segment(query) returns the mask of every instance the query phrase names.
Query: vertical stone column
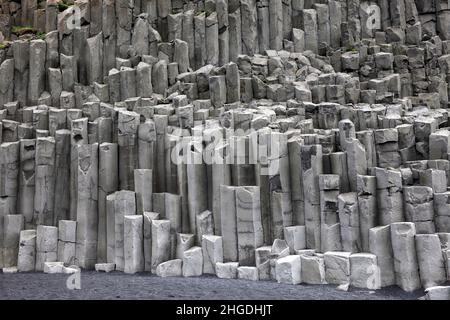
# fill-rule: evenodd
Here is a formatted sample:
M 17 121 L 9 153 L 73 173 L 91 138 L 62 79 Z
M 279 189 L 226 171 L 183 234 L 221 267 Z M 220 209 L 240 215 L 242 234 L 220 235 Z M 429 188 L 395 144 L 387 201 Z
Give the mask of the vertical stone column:
M 270 0 L 269 3 L 269 21 L 270 21 L 269 25 L 270 49 L 280 51 L 283 47 L 283 5 L 282 0 Z
M 148 119 L 143 123 L 139 125 L 138 130 L 138 167 L 141 169 L 154 169 L 156 161 L 156 132 L 155 121 Z
M 131 41 L 131 45 L 134 50 L 136 54 L 140 56 L 149 54 L 149 28 L 147 20 L 147 14 L 142 14 L 135 17 L 137 18 L 133 17 L 134 21 Z
M 238 254 L 239 264 L 244 266 L 248 265 L 249 266 L 255 264 L 255 249 L 262 246 L 264 235 L 261 221 L 260 198 L 260 191 L 259 187 L 240 187 L 236 189 L 236 203 L 238 250 Z
M 319 175 L 323 173 L 322 152 L 322 145 L 303 145 L 300 147 L 301 153 L 303 186 L 305 206 L 305 216 L 306 236 L 307 248 L 312 249 L 320 250 L 320 200 L 319 179 Z
M 352 139 L 347 142 L 346 151 L 347 155 L 348 175 L 349 179 L 350 189 L 355 192 L 357 189 L 357 175 L 367 175 L 367 162 L 365 149 L 363 145 L 356 139 Z
M 204 235 L 201 242 L 202 246 L 203 262 L 203 273 L 208 274 L 216 274 L 216 263 L 223 263 L 223 244 L 222 237 L 213 235 Z
M 102 17 L 101 21 L 102 23 L 103 45 L 103 67 L 102 65 L 103 72 L 103 76 L 107 76 L 109 71 L 110 70 L 115 67 L 116 47 L 117 34 L 116 29 L 116 21 L 115 0 L 102 0 Z
M 226 186 L 231 185 L 231 170 L 230 166 L 226 161 L 224 156 L 228 148 L 228 143 L 223 146 L 217 146 L 214 150 L 214 158 L 212 166 L 212 205 L 214 220 L 214 234 L 218 235 L 222 235 L 222 202 L 221 197 L 222 193 L 221 190 L 222 186 Z
M 189 61 L 189 65 L 193 68 L 195 68 L 195 59 L 196 61 L 195 52 L 195 36 L 194 19 L 195 11 L 193 10 L 186 10 L 188 11 L 184 11 L 184 14 L 182 24 L 182 38 L 180 38 L 188 44 Z
M 86 59 L 87 67 L 87 80 L 89 84 L 96 82 L 101 83 L 103 79 L 103 36 L 101 32 L 96 35 L 92 37 L 87 39 Z
M 24 230 L 20 232 L 20 235 L 18 253 L 18 257 L 17 268 L 19 272 L 31 272 L 35 270 L 36 260 L 36 230 Z
M 71 131 L 71 141 L 70 164 L 70 220 L 76 220 L 77 208 L 77 190 L 78 182 L 77 178 L 78 170 L 78 147 L 88 143 L 88 118 L 81 118 L 69 122 Z
M 259 52 L 259 48 L 257 26 L 257 15 L 256 0 L 240 0 L 241 4 L 240 8 L 241 14 L 241 29 L 242 49 L 242 53 L 251 56 Z
M 108 195 L 116 191 L 119 185 L 118 176 L 119 169 L 118 166 L 118 146 L 114 143 L 103 143 L 99 145 L 99 158 L 98 193 L 98 232 L 97 255 L 97 262 L 100 263 L 107 262 L 107 233 L 108 229 L 107 224 L 107 205 L 107 199 Z
M 222 106 L 226 103 L 227 95 L 227 88 L 226 77 L 222 75 L 218 75 L 220 76 L 210 76 L 209 79 L 209 86 L 210 92 L 211 102 L 214 108 L 218 109 L 224 107 Z
M 187 149 L 187 176 L 188 198 L 188 206 L 190 225 L 190 232 L 196 234 L 196 221 L 197 215 L 208 209 L 208 191 L 207 168 L 203 161 L 203 151 L 198 149 L 202 145 L 199 145 L 197 138 L 193 138 Z
M 143 217 L 143 240 L 144 262 L 144 271 L 151 272 L 152 258 L 152 220 L 160 220 L 160 214 L 153 212 L 144 212 Z
M 435 233 L 434 214 L 433 191 L 430 187 L 422 186 L 408 186 L 403 188 L 404 208 L 406 221 L 415 223 L 416 232 L 420 234 L 430 234 Z
M 77 199 L 77 227 L 76 260 L 78 265 L 82 268 L 89 269 L 93 269 L 97 260 L 98 226 L 98 144 L 91 144 L 83 145 L 78 148 Z
M 4 223 L 2 231 L 4 235 L 3 250 L 3 263 L 4 267 L 10 267 L 17 266 L 18 262 L 18 254 L 20 235 L 21 232 L 24 228 L 24 216 L 15 214 L 13 215 L 6 215 L 4 218 Z
M 121 100 L 125 100 L 131 98 L 136 97 L 136 70 L 132 68 L 123 66 L 120 69 L 120 84 Z
M 78 80 L 78 69 L 75 57 L 71 56 L 68 56 L 61 53 L 60 56 L 60 65 L 62 77 L 62 90 L 68 92 L 73 91 L 74 89 L 74 84 L 79 81 Z
M 238 261 L 238 243 L 237 228 L 236 187 L 221 185 L 220 188 L 220 201 L 221 209 L 220 213 L 221 217 L 221 233 L 223 240 L 223 257 L 225 262 L 229 262 Z
M 128 215 L 124 217 L 124 272 L 129 274 L 133 274 L 137 272 L 144 272 L 144 262 L 143 239 L 143 215 Z
M 158 265 L 163 262 L 170 260 L 170 247 L 171 243 L 170 238 L 170 220 L 152 220 L 152 246 L 151 269 L 152 273 L 155 273 Z
M 269 0 L 258 0 L 256 4 L 257 6 L 258 25 L 259 47 L 259 51 L 263 53 L 270 48 L 270 25 L 269 4 Z
M 70 218 L 70 172 L 71 138 L 71 132 L 66 129 L 62 129 L 55 132 L 55 185 L 54 208 L 54 224 L 56 226 L 59 220 L 66 220 Z
M 293 212 L 293 221 L 294 225 L 305 225 L 304 204 L 304 197 L 303 182 L 302 173 L 303 171 L 301 161 L 301 145 L 303 145 L 303 139 L 297 137 L 293 137 L 288 140 L 289 164 L 289 170 L 291 179 L 290 183 L 291 187 L 291 196 Z
M 7 59 L 2 62 L 0 66 L 0 105 L 4 105 L 6 103 L 14 100 L 14 72 L 15 74 L 14 65 L 14 59 Z
M 341 228 L 341 232 L 342 246 L 344 251 L 355 253 L 361 252 L 361 243 L 360 230 L 359 213 L 358 202 L 356 193 L 347 193 L 338 195 L 339 207 L 339 217 Z
M 321 238 L 321 252 L 334 251 L 338 251 L 342 250 L 341 237 L 339 219 L 338 194 L 339 195 L 339 175 L 319 175 L 320 201 L 321 217 L 320 215 L 321 226 L 321 230 L 320 234 Z
M 68 265 L 72 265 L 76 263 L 76 230 L 77 222 L 68 220 L 60 220 L 58 224 L 58 242 L 57 261 L 62 262 Z
M 13 41 L 12 46 L 14 61 L 14 66 L 15 70 L 14 75 L 14 100 L 19 102 L 23 105 L 28 105 L 28 88 L 29 76 L 30 54 L 30 42 L 22 40 L 18 41 Z
M 117 44 L 118 56 L 126 58 L 127 52 L 131 44 L 131 33 L 133 21 L 133 8 L 134 0 L 116 0 L 115 3 L 115 8 L 117 20 L 116 24 L 117 36 Z
M 206 52 L 206 56 L 205 63 L 217 66 L 219 65 L 219 30 L 218 25 L 217 14 L 218 13 L 214 12 L 206 17 L 205 22 L 205 30 Z
M 45 70 L 46 48 L 46 42 L 42 40 L 33 40 L 30 42 L 29 71 L 28 94 L 28 102 L 32 105 L 36 105 L 41 95 L 45 88 Z
M 154 182 L 155 180 L 154 188 L 154 192 L 164 192 L 166 188 L 165 173 L 165 139 L 166 131 L 168 124 L 168 115 L 155 115 L 154 117 L 156 132 L 156 156 L 159 160 L 155 163 L 155 167 L 153 171 L 155 173 Z
M 29 228 L 33 227 L 34 205 L 35 183 L 35 167 L 36 139 L 22 139 L 20 142 L 20 156 L 19 179 L 19 187 L 17 209 L 19 214 L 23 215 L 25 222 L 25 227 Z
M 393 285 L 397 282 L 395 281 L 394 264 L 394 259 L 391 241 L 391 231 L 390 226 L 380 226 L 369 229 L 369 252 L 377 256 L 377 260 L 378 266 L 380 270 L 380 286 L 385 287 Z
M 227 97 L 226 102 L 229 103 L 240 102 L 240 76 L 238 66 L 233 62 L 231 62 L 226 65 L 226 93 Z
M 328 4 L 324 4 L 316 3 L 314 6 L 315 11 L 316 9 L 317 15 L 318 37 L 319 49 L 324 48 L 330 45 L 330 15 L 329 8 Z
M 410 292 L 417 290 L 421 287 L 418 262 L 416 252 L 415 239 L 416 231 L 413 223 L 405 222 L 391 223 L 391 239 L 394 257 L 394 265 L 396 284 L 405 291 Z
M 55 262 L 57 259 L 57 253 L 58 231 L 57 227 L 38 225 L 36 233 L 36 260 L 35 271 L 44 271 L 44 262 Z
M 310 50 L 314 53 L 318 54 L 318 33 L 317 14 L 316 10 L 312 9 L 307 9 L 302 11 L 303 13 L 303 29 L 305 33 L 305 50 Z
M 379 225 L 387 225 L 396 222 L 400 222 L 404 221 L 403 204 L 402 179 L 400 171 L 375 168 L 375 174 L 377 181 L 377 202 L 379 213 Z
M 135 187 L 134 187 L 136 194 L 136 199 L 137 213 L 142 214 L 145 212 L 152 212 L 152 199 L 153 177 L 152 170 L 148 169 L 135 169 L 134 172 L 134 179 Z
M 378 220 L 377 198 L 376 197 L 377 192 L 376 185 L 376 177 L 372 176 L 367 176 L 357 175 L 357 191 L 358 197 L 359 217 L 359 221 L 361 238 L 362 252 L 369 252 L 369 230 L 377 226 Z
M 218 22 L 219 52 L 219 65 L 222 66 L 229 62 L 229 35 L 228 28 L 229 24 L 228 19 L 228 0 L 217 0 L 216 3 L 216 9 Z
M 435 219 L 435 223 L 437 232 L 443 232 L 447 233 L 450 232 L 450 192 L 444 193 L 434 193 Z
M 446 282 L 447 279 L 443 256 L 441 248 L 441 243 L 437 234 L 417 234 L 415 237 L 415 242 L 419 269 L 422 286 L 426 289 L 430 287 L 439 286 Z
M 134 190 L 134 169 L 136 169 L 138 165 L 137 148 L 138 127 L 140 123 L 140 115 L 136 113 L 123 110 L 119 111 L 118 126 L 119 167 L 119 184 L 121 189 L 128 190 Z
M 182 33 L 182 23 L 183 17 L 182 13 L 177 13 L 175 14 L 169 14 L 167 18 L 168 30 L 168 41 L 170 42 L 175 40 L 176 39 L 181 39 Z
M 54 222 L 55 171 L 55 147 L 56 145 L 54 137 L 46 137 L 36 139 L 35 170 L 35 181 L 34 210 L 34 225 L 44 225 L 51 226 Z
M 124 271 L 124 236 L 124 216 L 136 215 L 136 206 L 135 193 L 131 191 L 126 191 L 122 190 L 115 193 L 114 206 L 114 220 L 115 240 L 114 238 L 115 245 L 114 252 L 115 258 L 116 270 L 120 271 Z
M 207 58 L 206 45 L 206 17 L 205 13 L 200 13 L 194 17 L 194 27 L 195 37 L 194 44 L 195 58 L 195 69 L 198 69 L 204 66 Z
M 11 142 L 9 143 L 2 143 L 0 146 L 0 195 L 3 198 L 2 211 L 4 215 L 11 214 L 16 214 L 16 206 L 18 190 L 19 157 L 19 142 Z M 2 220 L 1 216 L 0 220 Z
M 239 7 L 233 11 L 230 11 L 228 16 L 229 22 L 229 59 L 233 62 L 237 62 L 238 55 L 242 52 L 241 29 L 241 14 L 240 7 Z

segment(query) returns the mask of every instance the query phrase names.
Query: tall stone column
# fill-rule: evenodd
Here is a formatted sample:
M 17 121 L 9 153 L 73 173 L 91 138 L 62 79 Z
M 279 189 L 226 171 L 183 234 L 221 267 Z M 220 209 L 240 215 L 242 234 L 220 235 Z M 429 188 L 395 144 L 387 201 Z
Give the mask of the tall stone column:
M 394 285 L 396 283 L 395 279 L 394 266 L 394 259 L 391 241 L 391 231 L 390 226 L 380 226 L 369 229 L 369 252 L 377 256 L 377 262 L 380 269 L 380 286 L 383 287 Z
M 228 19 L 228 0 L 217 0 L 216 3 L 216 9 L 218 22 L 219 52 L 219 65 L 222 66 L 229 62 L 229 35 L 228 28 L 229 24 Z
M 196 221 L 197 215 L 208 209 L 208 188 L 207 171 L 206 166 L 203 161 L 203 151 L 198 149 L 199 147 L 198 142 L 194 137 L 191 141 L 192 145 L 187 147 L 187 174 L 188 196 L 188 205 L 190 225 L 190 232 L 196 234 Z
M 188 11 L 184 11 L 184 14 L 182 24 L 182 38 L 180 38 L 188 44 L 189 62 L 190 66 L 195 69 L 196 63 L 195 65 L 196 60 L 195 51 L 195 34 L 194 21 L 195 11 L 193 10 L 186 10 Z
M 237 218 L 236 222 L 237 226 L 238 254 L 239 264 L 245 266 L 253 266 L 255 263 L 255 249 L 262 246 L 264 235 L 261 221 L 260 198 L 260 192 L 259 187 L 240 187 L 236 189 L 236 212 Z
M 417 234 L 415 237 L 415 241 L 420 277 L 422 285 L 425 289 L 432 287 L 441 285 L 446 282 L 447 279 L 443 256 L 441 248 L 441 243 L 437 234 Z
M 241 29 L 241 11 L 239 7 L 233 11 L 230 11 L 228 16 L 229 22 L 229 59 L 233 62 L 237 62 L 238 54 L 239 56 L 242 52 Z
M 303 182 L 302 173 L 303 171 L 301 161 L 301 145 L 303 145 L 303 139 L 297 137 L 293 137 L 288 140 L 289 165 L 291 192 L 291 196 L 293 212 L 293 221 L 294 225 L 305 225 L 304 204 L 304 197 Z
M 36 139 L 35 170 L 35 181 L 34 210 L 34 223 L 37 225 L 44 225 L 51 226 L 54 222 L 55 171 L 55 157 L 56 145 L 54 137 L 46 137 Z
M 124 217 L 124 272 L 131 274 L 144 271 L 144 264 L 143 231 L 143 215 L 128 215 Z
M 142 214 L 145 212 L 152 212 L 152 197 L 153 181 L 153 177 L 152 170 L 148 169 L 134 169 L 134 181 L 135 185 L 134 189 L 136 193 L 136 199 L 137 213 Z
M 357 183 L 358 203 L 360 218 L 359 216 L 359 221 L 361 238 L 362 252 L 369 252 L 369 230 L 377 226 L 378 222 L 378 215 L 377 200 L 376 196 L 377 192 L 376 187 L 376 177 L 371 176 L 367 176 L 357 175 Z
M 70 173 L 71 139 L 71 132 L 66 129 L 62 129 L 55 132 L 55 185 L 54 208 L 54 225 L 57 225 L 59 220 L 66 220 L 70 218 Z
M 14 59 L 7 59 L 1 63 L 0 68 L 0 105 L 4 105 L 6 103 L 14 100 L 14 75 L 15 71 L 14 68 Z
M 156 161 L 156 131 L 155 122 L 150 119 L 147 120 L 138 126 L 138 165 L 139 169 L 154 169 Z
M 128 50 L 131 44 L 131 33 L 133 21 L 133 8 L 134 0 L 116 0 L 115 3 L 115 8 L 117 20 L 116 24 L 117 36 L 117 44 L 118 56 L 125 58 Z
M 171 242 L 170 239 L 170 220 L 152 220 L 152 263 L 151 267 L 152 273 L 155 273 L 158 265 L 163 262 L 170 260 L 170 256 L 171 252 L 170 247 Z
M 93 269 L 97 260 L 98 226 L 98 164 L 98 143 L 82 145 L 78 148 L 77 199 L 77 225 L 76 260 L 78 265 L 82 268 L 89 269 Z
M 19 180 L 19 187 L 17 209 L 19 214 L 23 215 L 25 222 L 25 226 L 27 229 L 33 227 L 34 206 L 35 182 L 35 169 L 36 139 L 22 139 L 20 142 L 20 157 Z
M 114 224 L 115 236 L 114 243 L 115 241 L 114 252 L 115 257 L 116 270 L 120 271 L 124 271 L 125 258 L 124 253 L 124 216 L 136 215 L 136 206 L 135 193 L 131 191 L 126 191 L 122 190 L 115 193 L 114 206 Z
M 36 231 L 36 257 L 35 261 L 36 263 L 35 267 L 35 271 L 44 271 L 44 262 L 55 262 L 57 259 L 58 227 L 38 225 Z
M 97 255 L 97 263 L 107 262 L 107 230 L 108 232 L 107 223 L 107 197 L 118 189 L 119 184 L 118 179 L 118 174 L 119 170 L 118 165 L 118 146 L 114 143 L 101 143 L 99 146 L 98 190 L 98 232 Z
M 115 0 L 102 0 L 102 20 L 103 48 L 103 67 L 102 65 L 103 72 L 103 76 L 107 76 L 109 71 L 115 67 L 116 49 L 117 32 L 116 31 L 116 19 Z
M 36 258 L 36 230 L 24 230 L 20 232 L 18 256 L 17 268 L 19 272 L 31 272 L 35 270 Z
M 119 111 L 118 126 L 118 136 L 119 158 L 119 184 L 121 189 L 126 190 L 134 190 L 134 169 L 136 169 L 138 165 L 138 158 L 137 154 L 138 148 L 137 142 L 138 132 L 138 127 L 140 123 L 140 115 L 136 113 L 123 110 Z
M 338 175 L 320 175 L 319 178 L 320 198 L 321 217 L 321 252 L 334 251 L 342 251 L 340 226 L 339 221 L 339 212 L 338 197 L 340 192 L 339 189 L 339 184 L 340 180 Z
M 317 54 L 318 52 L 318 33 L 317 14 L 316 10 L 312 9 L 303 10 L 303 29 L 305 33 L 305 50 L 310 50 Z
M 80 118 L 69 122 L 71 131 L 71 140 L 70 163 L 70 220 L 76 220 L 77 208 L 77 188 L 78 184 L 77 180 L 78 168 L 78 147 L 88 143 L 88 118 Z
M 4 218 L 4 224 L 2 232 L 4 233 L 3 252 L 4 267 L 10 267 L 17 266 L 18 260 L 18 253 L 19 247 L 20 233 L 24 228 L 24 219 L 23 215 L 13 214 L 15 215 L 6 215 Z
M 14 66 L 15 70 L 14 75 L 14 100 L 19 102 L 23 105 L 28 105 L 28 87 L 29 77 L 30 55 L 30 42 L 21 40 L 19 41 L 13 41 L 12 46 L 14 61 Z
M 154 173 L 155 173 L 154 180 L 155 181 L 154 188 L 154 192 L 164 192 L 166 188 L 165 173 L 165 139 L 166 131 L 168 124 L 168 115 L 155 115 L 154 117 L 156 132 L 156 156 L 158 160 L 155 164 Z
M 195 43 L 194 47 L 195 55 L 195 69 L 199 69 L 205 65 L 207 57 L 206 46 L 206 17 L 205 13 L 200 13 L 194 17 L 194 24 L 195 38 L 194 43 Z
M 410 292 L 417 290 L 421 287 L 418 262 L 416 253 L 415 238 L 416 232 L 414 224 L 409 222 L 397 222 L 391 224 L 391 238 L 394 260 L 394 265 L 396 284 L 405 291 Z
M 218 25 L 217 14 L 215 11 L 205 18 L 205 30 L 206 52 L 206 56 L 205 63 L 217 66 L 219 65 L 219 30 Z
M 301 145 L 302 174 L 305 206 L 305 215 L 306 237 L 307 248 L 312 249 L 320 250 L 320 200 L 319 179 L 319 175 L 323 173 L 322 152 L 322 145 Z
M 283 5 L 282 0 L 270 0 L 269 3 L 269 16 L 270 26 L 269 30 L 270 40 L 270 49 L 280 51 L 283 47 Z
M 375 168 L 375 174 L 377 181 L 377 202 L 379 214 L 378 224 L 383 225 L 388 225 L 395 222 L 400 222 L 404 221 L 402 182 L 401 172 L 396 170 L 388 170 L 380 168 Z
M 256 0 L 240 0 L 241 4 L 240 8 L 241 14 L 241 29 L 242 49 L 242 53 L 251 56 L 259 52 L 259 48 L 257 26 L 257 15 Z
M 347 193 L 338 195 L 339 207 L 339 219 L 341 227 L 341 232 L 342 246 L 344 251 L 355 253 L 361 252 L 362 246 L 361 247 L 360 227 L 360 223 L 359 219 L 360 215 L 358 204 L 357 195 L 356 193 Z

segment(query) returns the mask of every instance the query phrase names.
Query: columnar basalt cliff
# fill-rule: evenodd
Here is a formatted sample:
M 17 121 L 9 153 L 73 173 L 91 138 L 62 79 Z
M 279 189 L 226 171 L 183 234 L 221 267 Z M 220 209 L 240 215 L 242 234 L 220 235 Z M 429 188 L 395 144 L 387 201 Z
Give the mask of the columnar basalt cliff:
M 237 278 L 295 284 L 330 284 L 375 289 L 396 284 L 406 291 L 427 288 L 429 298 L 450 297 L 449 287 L 439 287 L 450 278 L 450 131 L 449 119 L 450 69 L 450 2 L 446 0 L 318 0 L 59 0 L 0 1 L 0 266 L 4 271 L 76 272 L 74 266 L 101 271 L 150 272 L 163 277 L 214 274 L 222 278 Z

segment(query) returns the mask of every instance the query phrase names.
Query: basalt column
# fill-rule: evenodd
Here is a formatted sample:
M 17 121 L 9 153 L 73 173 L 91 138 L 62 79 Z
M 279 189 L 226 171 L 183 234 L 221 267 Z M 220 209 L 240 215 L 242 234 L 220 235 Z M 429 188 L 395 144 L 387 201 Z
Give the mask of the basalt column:
M 77 226 L 76 259 L 78 265 L 83 268 L 90 269 L 94 267 L 97 260 L 97 246 L 98 224 L 98 144 L 88 144 L 80 146 L 78 150 L 77 172 Z

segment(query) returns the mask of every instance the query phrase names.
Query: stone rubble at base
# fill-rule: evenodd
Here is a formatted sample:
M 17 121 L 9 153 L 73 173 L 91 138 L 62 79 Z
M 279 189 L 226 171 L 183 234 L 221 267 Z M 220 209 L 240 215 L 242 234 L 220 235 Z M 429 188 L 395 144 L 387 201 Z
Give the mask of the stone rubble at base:
M 450 4 L 443 0 L 378 1 L 379 16 L 372 16 L 366 2 L 357 0 L 302 1 L 296 0 L 135 0 L 15 1 L 0 0 L 0 268 L 5 273 L 27 272 L 76 273 L 81 268 L 99 271 L 150 272 L 162 277 L 214 275 L 220 278 L 299 284 L 332 284 L 345 291 L 352 287 L 374 290 L 395 284 L 406 291 L 425 290 L 426 299 L 450 299 L 449 288 L 443 285 L 450 279 L 450 131 L 449 119 L 450 69 Z M 77 18 L 69 6 L 79 7 Z

